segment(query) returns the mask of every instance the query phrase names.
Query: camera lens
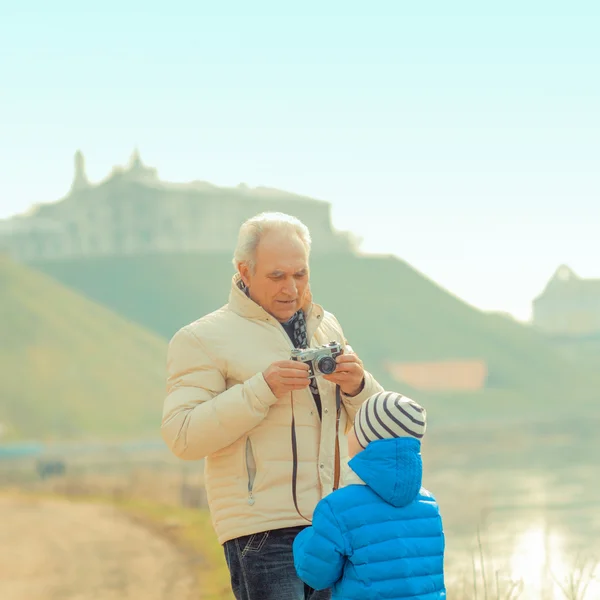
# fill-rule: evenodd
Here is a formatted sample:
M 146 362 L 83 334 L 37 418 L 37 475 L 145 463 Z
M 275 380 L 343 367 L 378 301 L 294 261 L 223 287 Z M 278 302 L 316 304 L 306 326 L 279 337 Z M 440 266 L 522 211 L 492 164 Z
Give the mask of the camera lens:
M 334 372 L 336 368 L 336 362 L 334 358 L 330 357 L 322 357 L 318 362 L 318 368 L 321 373 L 326 374 L 330 374 Z

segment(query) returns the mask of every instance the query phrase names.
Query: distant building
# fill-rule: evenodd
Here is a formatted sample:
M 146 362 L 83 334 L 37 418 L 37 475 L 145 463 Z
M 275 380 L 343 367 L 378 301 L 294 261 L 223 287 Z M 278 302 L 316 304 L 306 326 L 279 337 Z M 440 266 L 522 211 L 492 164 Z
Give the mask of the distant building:
M 424 391 L 474 391 L 483 389 L 486 385 L 488 371 L 486 362 L 482 360 L 445 360 L 443 361 L 409 362 L 386 363 L 386 368 L 388 372 L 396 381 L 410 385 L 414 389 Z
M 541 294 L 533 302 L 532 324 L 540 331 L 553 337 L 576 338 L 600 336 L 600 279 L 583 279 L 578 276 L 568 267 L 564 265 L 559 267 Z
M 57 202 L 38 205 L 27 213 L 0 222 L 0 248 L 17 260 L 28 261 L 98 256 L 117 256 L 190 252 L 233 252 L 239 227 L 244 220 L 262 211 L 281 211 L 297 216 L 311 229 L 314 253 L 346 253 L 354 251 L 355 244 L 351 233 L 335 231 L 331 228 L 330 203 L 269 188 L 250 188 L 242 184 L 235 188 L 224 188 L 198 181 L 184 184 L 160 181 L 155 169 L 144 165 L 138 152 L 134 152 L 127 168 L 115 167 L 106 179 L 97 184 L 90 183 L 85 172 L 85 159 L 79 150 L 75 155 L 75 174 L 69 193 Z

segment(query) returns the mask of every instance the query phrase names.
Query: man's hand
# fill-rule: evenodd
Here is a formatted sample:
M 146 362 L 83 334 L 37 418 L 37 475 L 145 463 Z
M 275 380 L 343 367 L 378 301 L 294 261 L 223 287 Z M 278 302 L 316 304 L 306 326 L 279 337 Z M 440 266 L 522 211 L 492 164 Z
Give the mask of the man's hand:
M 364 383 L 364 370 L 362 362 L 348 345 L 343 354 L 336 358 L 337 368 L 331 375 L 323 375 L 323 378 L 340 386 L 341 391 L 348 396 L 355 396 L 362 390 Z
M 264 378 L 275 396 L 280 399 L 290 392 L 308 387 L 310 382 L 309 377 L 309 368 L 307 364 L 299 361 L 286 360 L 272 363 L 263 373 Z

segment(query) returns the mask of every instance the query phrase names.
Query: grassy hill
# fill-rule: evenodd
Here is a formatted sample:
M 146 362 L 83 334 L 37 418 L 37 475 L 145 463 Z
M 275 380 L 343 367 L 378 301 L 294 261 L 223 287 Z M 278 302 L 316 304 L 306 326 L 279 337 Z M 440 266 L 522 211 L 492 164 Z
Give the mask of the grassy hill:
M 0 256 L 0 421 L 7 429 L 6 440 L 22 438 L 48 439 L 99 436 L 158 435 L 162 408 L 166 341 L 157 335 L 64 287 L 49 277 Z
M 385 387 L 401 388 L 407 393 L 417 393 L 392 381 L 382 366 L 386 360 L 484 359 L 488 363 L 489 377 L 487 390 L 469 394 L 417 394 L 433 408 L 432 417 L 448 423 L 465 419 L 510 419 L 518 421 L 529 415 L 542 418 L 562 412 L 569 415 L 575 405 L 589 407 L 600 380 L 594 370 L 567 360 L 531 329 L 501 315 L 483 313 L 453 296 L 402 261 L 392 257 L 314 256 L 312 262 L 312 287 L 315 300 L 337 315 L 351 343 Z M 187 255 L 121 258 L 101 258 L 39 263 L 35 266 L 65 284 L 167 338 L 183 325 L 227 302 L 232 268 L 229 255 Z

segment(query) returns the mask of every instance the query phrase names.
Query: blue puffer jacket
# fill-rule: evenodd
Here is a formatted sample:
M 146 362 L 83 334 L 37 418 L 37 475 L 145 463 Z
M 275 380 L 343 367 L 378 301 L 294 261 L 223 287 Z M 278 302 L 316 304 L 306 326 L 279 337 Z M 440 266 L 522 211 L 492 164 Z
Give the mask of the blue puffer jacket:
M 351 470 L 346 486 L 324 498 L 315 509 L 313 524 L 298 535 L 294 543 L 294 557 L 296 569 L 301 579 L 315 590 L 333 588 L 333 600 L 434 600 L 447 599 L 443 574 L 445 541 L 439 509 L 434 497 L 422 487 L 422 465 L 419 440 L 412 438 L 373 441 L 348 463 Z

